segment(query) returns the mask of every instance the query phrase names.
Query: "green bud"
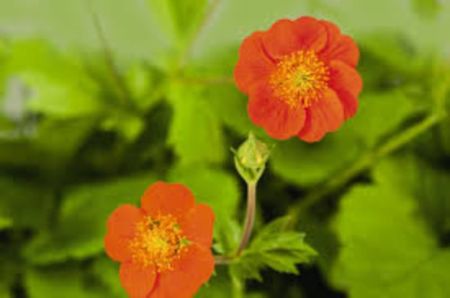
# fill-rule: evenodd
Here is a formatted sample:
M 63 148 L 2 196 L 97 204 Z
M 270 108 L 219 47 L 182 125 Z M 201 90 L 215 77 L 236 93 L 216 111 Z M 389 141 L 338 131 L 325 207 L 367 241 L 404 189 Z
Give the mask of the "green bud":
M 234 157 L 235 165 L 237 170 L 241 176 L 247 183 L 251 184 L 255 184 L 259 179 L 262 175 L 264 171 L 266 163 L 270 155 L 271 148 L 265 143 L 255 137 L 253 133 L 249 133 L 247 140 L 239 147 L 237 151 L 234 151 L 235 155 Z

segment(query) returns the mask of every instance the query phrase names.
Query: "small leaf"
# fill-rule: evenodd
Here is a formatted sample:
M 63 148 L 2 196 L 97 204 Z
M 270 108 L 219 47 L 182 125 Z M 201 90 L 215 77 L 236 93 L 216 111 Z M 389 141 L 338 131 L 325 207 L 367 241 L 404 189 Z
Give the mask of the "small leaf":
M 244 252 L 240 258 L 232 265 L 233 274 L 245 279 L 255 279 L 260 280 L 262 279 L 260 271 L 267 268 L 271 268 L 279 272 L 295 274 L 299 273 L 297 267 L 298 264 L 309 263 L 316 253 L 304 240 L 305 234 L 292 231 L 284 231 L 289 221 L 289 217 L 284 217 L 276 220 L 270 223 L 261 230 L 256 236 L 248 248 Z

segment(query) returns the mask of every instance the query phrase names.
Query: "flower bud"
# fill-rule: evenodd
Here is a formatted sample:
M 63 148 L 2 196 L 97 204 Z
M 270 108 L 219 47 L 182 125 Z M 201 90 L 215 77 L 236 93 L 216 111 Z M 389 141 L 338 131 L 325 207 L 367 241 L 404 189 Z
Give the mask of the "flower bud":
M 271 150 L 267 144 L 257 139 L 251 132 L 247 139 L 238 149 L 235 153 L 234 159 L 236 168 L 241 176 L 247 183 L 251 184 L 255 184 L 263 174 L 265 167 L 265 165 L 270 155 Z

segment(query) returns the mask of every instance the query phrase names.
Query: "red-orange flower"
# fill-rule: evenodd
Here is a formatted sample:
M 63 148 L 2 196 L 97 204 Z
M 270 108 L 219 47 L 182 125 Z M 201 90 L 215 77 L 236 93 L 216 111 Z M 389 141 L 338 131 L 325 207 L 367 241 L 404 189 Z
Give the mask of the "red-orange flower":
M 201 204 L 196 204 L 193 194 L 184 186 L 180 184 L 170 184 L 162 182 L 156 182 L 147 189 L 141 200 L 141 209 L 131 205 L 123 205 L 117 208 L 108 219 L 107 226 L 108 231 L 104 241 L 107 254 L 113 259 L 121 263 L 120 272 L 120 280 L 130 298 L 186 298 L 191 297 L 198 291 L 199 287 L 209 279 L 214 269 L 214 260 L 211 250 L 214 216 L 213 211 L 208 206 Z
M 239 56 L 234 75 L 238 88 L 249 96 L 248 110 L 250 117 L 255 124 L 264 128 L 271 137 L 278 139 L 286 139 L 297 135 L 300 139 L 310 142 L 318 141 L 328 132 L 337 130 L 345 120 L 354 115 L 358 106 L 358 96 L 362 88 L 362 80 L 355 69 L 359 58 L 359 51 L 354 41 L 348 36 L 342 34 L 337 26 L 330 22 L 309 17 L 302 17 L 294 21 L 285 19 L 278 21 L 267 31 L 258 31 L 246 38 L 240 47 Z

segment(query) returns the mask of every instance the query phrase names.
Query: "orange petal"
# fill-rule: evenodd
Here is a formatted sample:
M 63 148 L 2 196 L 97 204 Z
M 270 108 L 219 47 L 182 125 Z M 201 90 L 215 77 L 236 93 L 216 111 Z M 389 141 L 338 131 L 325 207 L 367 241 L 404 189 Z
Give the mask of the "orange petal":
M 305 119 L 305 110 L 300 104 L 295 107 L 291 107 L 283 101 L 274 97 L 270 88 L 265 85 L 261 85 L 251 91 L 248 107 L 249 115 L 253 122 L 258 125 L 263 127 L 270 136 L 276 139 L 287 139 L 297 134 L 303 127 Z
M 275 67 L 274 63 L 266 54 L 261 40 L 262 32 L 255 32 L 244 40 L 239 50 L 239 59 L 234 71 L 234 77 L 237 85 L 240 90 L 245 93 L 248 93 L 251 87 L 258 82 L 267 78 L 271 74 Z
M 354 68 L 343 62 L 338 60 L 334 60 L 329 63 L 330 71 L 330 87 L 335 90 L 346 90 L 350 93 L 355 97 L 357 97 L 361 91 L 363 86 L 362 80 L 358 72 Z
M 122 237 L 114 233 L 110 232 L 105 236 L 104 243 L 106 254 L 112 259 L 119 262 L 124 262 L 130 260 L 131 255 L 128 248 L 128 244 L 129 238 Z
M 188 188 L 181 184 L 176 183 L 172 184 L 159 181 L 150 186 L 143 195 L 141 202 L 142 207 L 148 215 L 155 216 L 162 214 L 171 214 L 178 218 L 180 218 L 192 208 L 193 208 L 195 200 L 193 194 Z
M 107 224 L 108 232 L 112 232 L 117 235 L 126 237 L 133 236 L 135 231 L 136 223 L 141 220 L 144 215 L 142 210 L 132 205 L 121 205 L 112 213 L 108 219 Z
M 120 280 L 122 285 L 130 298 L 145 298 L 150 293 L 153 288 L 155 283 L 156 273 L 155 269 L 152 267 L 143 268 L 132 263 L 126 262 L 128 263 L 122 263 L 120 269 Z
M 338 129 L 344 120 L 344 114 L 342 104 L 334 91 L 330 89 L 326 89 L 322 98 L 316 102 L 307 109 L 307 119 L 304 127 L 298 135 L 300 139 L 309 142 L 314 142 L 318 141 L 328 132 Z
M 359 56 L 359 50 L 356 44 L 353 39 L 346 35 L 342 35 L 339 29 L 336 25 L 332 23 L 327 21 L 321 20 L 320 23 L 325 27 L 328 36 L 327 40 L 328 40 L 327 44 L 324 48 L 320 53 L 320 57 L 324 60 L 328 61 L 333 60 L 340 60 L 354 67 L 358 64 Z
M 177 261 L 174 265 L 174 270 L 163 272 L 159 275 L 158 281 L 155 285 L 153 292 L 148 296 L 152 298 L 191 298 L 199 290 L 200 286 L 209 280 L 214 270 L 214 259 L 209 249 L 206 249 L 196 245 L 191 245 L 189 250 L 183 258 Z
M 310 17 L 309 17 L 303 17 L 294 21 L 283 19 L 275 22 L 269 30 L 262 35 L 263 44 L 270 56 L 275 59 L 279 59 L 288 54 L 304 49 L 311 49 L 315 51 L 319 51 L 325 46 L 327 37 L 326 32 L 322 25 L 315 19 Z
M 345 90 L 339 90 L 341 91 L 336 91 L 339 98 L 343 106 L 344 112 L 344 118 L 347 119 L 353 116 L 356 112 L 359 104 L 357 98 L 354 96 L 349 92 Z
M 215 217 L 212 209 L 208 206 L 203 204 L 196 205 L 181 221 L 180 224 L 183 232 L 189 240 L 208 248 L 212 245 L 213 232 L 214 218 Z

